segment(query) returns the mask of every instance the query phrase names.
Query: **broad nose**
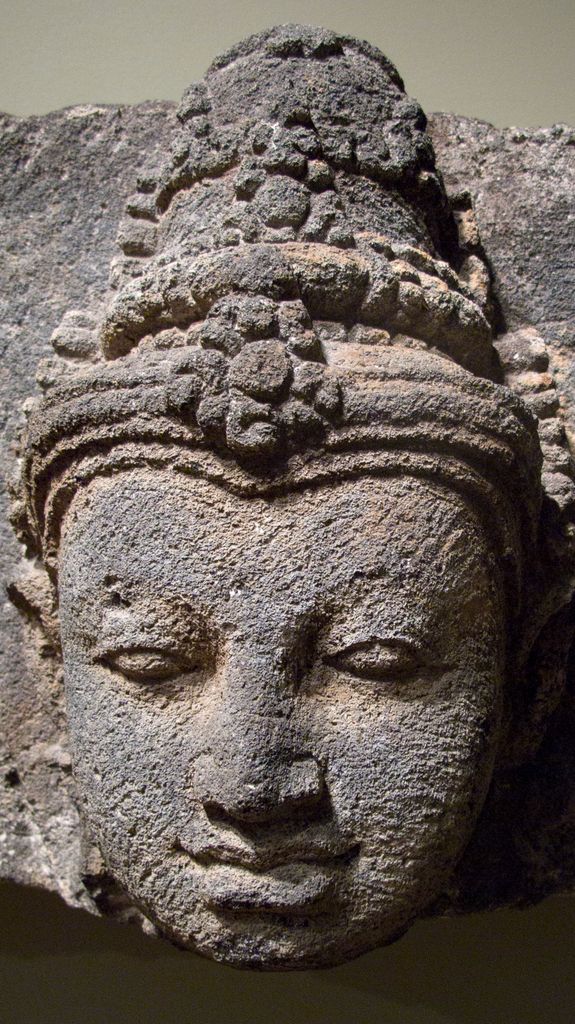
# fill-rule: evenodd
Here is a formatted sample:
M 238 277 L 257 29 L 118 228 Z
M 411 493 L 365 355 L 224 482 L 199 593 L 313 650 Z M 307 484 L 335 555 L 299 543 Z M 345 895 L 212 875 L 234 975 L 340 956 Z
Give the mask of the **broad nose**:
M 226 766 L 213 755 L 204 755 L 196 773 L 198 795 L 210 817 L 248 823 L 276 822 L 291 816 L 300 810 L 311 809 L 320 802 L 324 788 L 322 772 L 316 760 L 310 755 L 289 762 L 287 757 L 280 758 L 269 748 L 257 755 L 246 748 L 228 759 Z
M 295 693 L 285 658 L 268 657 L 260 652 L 249 654 L 243 652 L 241 657 L 231 659 L 226 668 L 223 691 L 206 725 L 209 738 L 206 751 L 195 764 L 195 789 L 208 814 L 249 822 L 274 821 L 320 803 L 324 790 L 323 773 L 318 762 L 306 746 L 301 733 L 294 724 Z

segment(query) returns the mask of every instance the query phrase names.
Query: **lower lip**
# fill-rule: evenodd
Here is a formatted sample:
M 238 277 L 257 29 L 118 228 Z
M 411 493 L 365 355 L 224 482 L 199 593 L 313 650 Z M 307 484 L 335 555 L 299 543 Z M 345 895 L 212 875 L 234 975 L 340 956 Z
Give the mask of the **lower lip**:
M 307 914 L 320 911 L 333 892 L 337 875 L 350 859 L 350 853 L 326 861 L 287 863 L 265 871 L 257 871 L 252 868 L 229 863 L 214 861 L 207 865 L 195 864 L 203 873 L 204 898 L 207 905 L 214 909 L 247 913 L 274 913 Z

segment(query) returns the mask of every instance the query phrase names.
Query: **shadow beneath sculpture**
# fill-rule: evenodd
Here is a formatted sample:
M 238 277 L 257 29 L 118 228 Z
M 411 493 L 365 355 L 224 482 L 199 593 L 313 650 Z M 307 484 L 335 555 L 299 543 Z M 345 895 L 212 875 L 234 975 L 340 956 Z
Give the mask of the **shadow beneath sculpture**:
M 5 1024 L 16 1024 L 24 1008 L 32 1024 L 76 1024 L 76 1006 L 90 1007 L 90 1024 L 102 1024 L 118 1016 L 127 1023 L 154 1024 L 161 1015 L 168 1021 L 200 1016 L 204 1024 L 219 1024 L 224 1019 L 265 1024 L 272 1009 L 278 1024 L 287 1024 L 300 1017 L 313 1024 L 346 1024 L 352 1018 L 360 1024 L 375 1024 L 382 1016 L 408 1024 L 425 1024 L 442 1021 L 484 1024 L 485 1018 L 503 1019 L 513 1024 L 537 1024 L 548 1015 L 557 1024 L 570 1024 L 574 981 L 561 960 L 545 957 L 545 949 L 559 945 L 568 960 L 573 951 L 573 907 L 570 898 L 556 898 L 528 911 L 502 911 L 495 914 L 420 923 L 397 945 L 366 955 L 357 961 L 326 972 L 304 972 L 294 976 L 239 973 L 149 941 L 134 929 L 118 926 L 67 908 L 55 896 L 5 885 L 0 888 L 0 916 L 3 922 L 0 954 Z

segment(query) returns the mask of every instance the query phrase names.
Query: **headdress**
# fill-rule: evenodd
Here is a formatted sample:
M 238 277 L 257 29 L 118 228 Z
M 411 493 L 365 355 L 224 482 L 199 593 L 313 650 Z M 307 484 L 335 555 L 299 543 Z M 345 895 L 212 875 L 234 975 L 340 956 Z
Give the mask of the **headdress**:
M 112 268 L 112 298 L 101 316 L 71 311 L 54 334 L 55 358 L 40 370 L 44 396 L 32 404 L 25 438 L 18 519 L 23 538 L 49 565 L 56 557 L 59 521 L 76 487 L 99 473 L 151 462 L 203 474 L 246 494 L 362 472 L 407 471 L 443 479 L 490 508 L 500 552 L 535 549 L 542 509 L 541 457 L 536 420 L 523 402 L 502 385 L 502 372 L 492 340 L 488 275 L 477 246 L 461 244 L 419 106 L 407 97 L 395 68 L 373 47 L 323 30 L 288 26 L 252 37 L 214 63 L 202 83 L 189 88 L 178 111 L 170 155 L 164 163 L 141 172 L 118 237 L 123 254 Z M 564 508 L 572 501 L 572 485 L 564 474 L 563 488 Z M 547 448 L 561 447 L 561 437 L 547 433 Z M 515 593 L 523 588 L 515 565 Z

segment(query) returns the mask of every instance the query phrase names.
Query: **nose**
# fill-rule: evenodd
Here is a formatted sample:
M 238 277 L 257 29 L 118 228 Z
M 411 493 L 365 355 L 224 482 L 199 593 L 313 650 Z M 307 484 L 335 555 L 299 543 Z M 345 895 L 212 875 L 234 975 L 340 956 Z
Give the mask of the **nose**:
M 317 761 L 311 756 L 295 760 L 290 765 L 285 758 L 278 758 L 270 749 L 261 757 L 246 749 L 241 755 L 239 751 L 224 765 L 212 755 L 205 755 L 197 773 L 199 797 L 210 817 L 254 824 L 277 821 L 290 817 L 299 810 L 310 809 L 320 802 L 324 787 L 322 773 Z
M 254 823 L 279 820 L 305 809 L 310 809 L 320 802 L 324 792 L 324 776 L 318 761 L 306 747 L 302 735 L 293 724 L 295 695 L 283 670 L 279 669 L 277 657 L 269 659 L 260 653 L 248 658 L 245 654 L 227 666 L 222 694 L 206 725 L 209 741 L 208 749 L 195 763 L 195 791 L 210 817 L 223 817 L 241 822 Z

